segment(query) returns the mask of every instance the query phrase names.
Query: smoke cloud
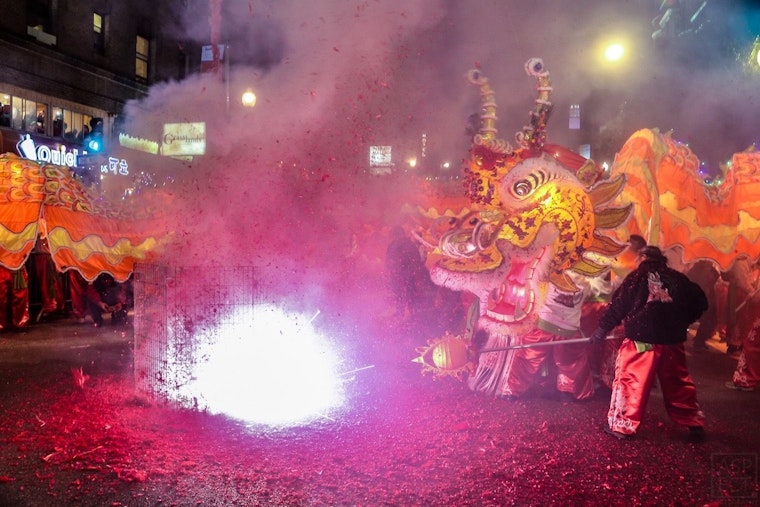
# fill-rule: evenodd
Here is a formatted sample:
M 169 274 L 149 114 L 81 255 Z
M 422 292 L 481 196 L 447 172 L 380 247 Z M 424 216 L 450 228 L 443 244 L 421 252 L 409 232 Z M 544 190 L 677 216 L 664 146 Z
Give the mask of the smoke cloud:
M 369 145 L 393 145 L 396 169 L 404 168 L 406 156 L 420 156 L 422 135 L 426 140 L 426 158 L 416 171 L 438 173 L 441 162 L 449 160 L 457 173 L 469 147 L 468 118 L 480 108 L 478 91 L 464 80 L 465 71 L 477 67 L 489 78 L 497 98 L 500 136 L 508 140 L 526 124 L 535 99 L 535 84 L 522 69 L 529 57 L 541 57 L 551 75 L 555 108 L 548 127 L 549 141 L 577 149 L 577 143 L 593 141 L 567 130 L 569 105 L 580 104 L 584 130 L 600 143 L 600 156 L 611 156 L 634 131 L 648 126 L 674 131 L 674 138 L 690 143 L 698 156 L 714 165 L 756 141 L 757 81 L 741 73 L 741 57 L 734 49 L 750 43 L 758 14 L 739 2 L 709 2 L 709 21 L 696 55 L 678 48 L 678 40 L 664 48 L 652 39 L 653 21 L 660 12 L 661 1 L 537 0 L 529 2 L 432 0 L 302 1 L 188 0 L 178 36 L 208 45 L 216 34 L 228 46 L 231 65 L 228 81 L 206 74 L 154 86 L 148 98 L 129 104 L 125 112 L 131 132 L 151 131 L 164 122 L 206 121 L 207 154 L 185 165 L 172 186 L 162 190 L 168 200 L 175 242 L 165 256 L 171 263 L 193 265 L 256 265 L 279 291 L 318 300 L 338 295 L 368 306 L 382 288 L 382 268 L 389 227 L 404 222 L 404 203 L 414 203 L 424 190 L 405 178 L 367 175 Z M 603 42 L 619 36 L 631 46 L 627 67 L 616 69 L 603 65 L 597 55 Z M 239 107 L 241 91 L 251 88 L 259 98 L 254 109 Z M 217 26 L 212 26 L 214 9 L 221 14 Z

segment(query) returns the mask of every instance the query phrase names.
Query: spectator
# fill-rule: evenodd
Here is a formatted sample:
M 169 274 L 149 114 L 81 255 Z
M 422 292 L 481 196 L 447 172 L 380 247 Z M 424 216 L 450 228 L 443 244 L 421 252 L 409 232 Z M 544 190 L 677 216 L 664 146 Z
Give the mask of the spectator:
M 82 130 L 77 134 L 76 138 L 77 142 L 82 143 L 84 143 L 85 138 L 89 137 L 90 131 L 90 127 L 86 124 L 82 126 Z
M 90 286 L 89 284 L 87 293 L 88 303 L 93 321 L 95 327 L 100 327 L 104 324 L 103 314 L 110 313 L 111 325 L 123 325 L 128 324 L 127 295 L 124 284 L 117 283 L 110 274 L 105 273 L 101 273 Z
M 39 111 L 37 116 L 36 125 L 36 132 L 40 134 L 45 134 L 45 116 L 44 111 Z
M 704 415 L 698 404 L 695 385 L 687 369 L 684 345 L 689 325 L 696 321 L 708 307 L 707 299 L 700 287 L 683 274 L 667 266 L 667 259 L 659 248 L 649 245 L 640 251 L 638 267 L 623 280 L 621 285 L 613 294 L 611 301 L 591 339 L 592 343 L 604 340 L 608 333 L 622 322 L 625 330 L 625 337 L 618 351 L 606 432 L 622 440 L 635 435 L 641 423 L 655 378 L 659 380 L 668 414 L 673 421 L 688 428 L 690 437 L 699 438 L 704 435 Z
M 0 126 L 9 127 L 11 126 L 11 108 L 10 104 L 2 104 L 0 107 Z

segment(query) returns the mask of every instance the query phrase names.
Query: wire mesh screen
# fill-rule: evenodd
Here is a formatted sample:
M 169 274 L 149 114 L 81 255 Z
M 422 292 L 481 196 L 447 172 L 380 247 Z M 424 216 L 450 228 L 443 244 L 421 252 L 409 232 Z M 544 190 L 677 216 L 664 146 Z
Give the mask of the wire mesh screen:
M 174 267 L 159 265 L 137 264 L 134 273 L 134 366 L 135 384 L 138 394 L 158 402 L 170 403 L 189 408 L 197 407 L 197 401 L 183 394 L 183 389 L 192 379 L 192 373 L 199 362 L 204 361 L 203 350 L 216 339 L 215 332 L 220 321 L 252 319 L 252 307 L 260 301 L 260 289 L 254 275 L 254 268 L 249 266 L 227 267 Z

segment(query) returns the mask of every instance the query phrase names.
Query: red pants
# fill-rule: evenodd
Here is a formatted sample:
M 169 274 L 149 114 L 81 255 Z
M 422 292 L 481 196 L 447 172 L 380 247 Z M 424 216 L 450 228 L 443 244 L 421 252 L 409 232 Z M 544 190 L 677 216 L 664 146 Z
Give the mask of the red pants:
M 755 387 L 760 385 L 760 316 L 760 303 L 750 301 L 746 306 L 748 312 L 741 317 L 746 320 L 748 329 L 745 335 L 743 336 L 742 347 L 737 366 L 733 374 L 732 379 L 735 384 L 744 387 Z
M 615 369 L 615 377 L 612 388 L 611 402 L 608 414 L 608 424 L 612 430 L 629 435 L 636 432 L 642 420 L 654 380 L 658 378 L 668 415 L 675 423 L 685 426 L 703 426 L 705 418 L 697 402 L 696 387 L 687 370 L 683 343 L 675 345 L 652 345 L 652 350 L 638 352 L 635 341 L 625 338 L 619 349 Z
M 30 320 L 28 290 L 28 278 L 26 270 L 23 267 L 20 271 L 14 272 L 0 266 L 0 329 L 20 328 L 26 326 Z
M 588 343 L 577 343 L 576 344 L 548 346 L 518 349 L 514 350 L 510 364 L 505 368 L 507 392 L 502 394 L 520 395 L 532 387 L 547 357 L 553 356 L 557 371 L 556 387 L 558 391 L 570 393 L 578 400 L 590 398 L 593 394 L 593 383 L 588 358 Z M 522 337 L 522 344 L 550 342 L 578 338 L 580 335 L 568 336 L 562 336 L 554 335 L 540 329 L 534 329 Z
M 40 296 L 42 305 L 41 314 L 45 314 L 59 311 L 64 309 L 64 302 L 62 280 L 61 276 L 56 270 L 50 254 L 45 254 L 40 253 L 31 255 L 33 274 L 40 291 Z
M 623 330 L 623 326 L 617 326 L 612 333 L 621 338 L 608 339 L 600 343 L 594 344 L 590 346 L 590 358 L 589 360 L 592 374 L 596 374 L 601 384 L 610 389 L 614 378 L 614 367 L 617 355 L 617 351 L 622 341 Z M 582 306 L 581 327 L 582 331 L 585 336 L 590 336 L 598 326 L 599 320 L 608 306 L 606 302 L 587 302 Z
M 72 304 L 72 310 L 76 318 L 81 319 L 88 315 L 88 307 L 87 292 L 89 283 L 84 278 L 78 271 L 72 269 L 68 271 L 69 287 Z

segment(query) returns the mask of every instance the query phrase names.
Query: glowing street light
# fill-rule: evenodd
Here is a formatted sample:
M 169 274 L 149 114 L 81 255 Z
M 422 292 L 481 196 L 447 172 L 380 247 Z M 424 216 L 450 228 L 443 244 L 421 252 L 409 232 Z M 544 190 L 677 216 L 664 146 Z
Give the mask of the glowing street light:
M 255 93 L 252 90 L 248 89 L 242 94 L 242 102 L 243 106 L 248 107 L 254 107 L 256 103 L 257 98 Z
M 613 43 L 608 45 L 605 49 L 604 54 L 605 59 L 610 62 L 616 62 L 621 60 L 625 54 L 625 50 L 622 44 L 618 43 Z

